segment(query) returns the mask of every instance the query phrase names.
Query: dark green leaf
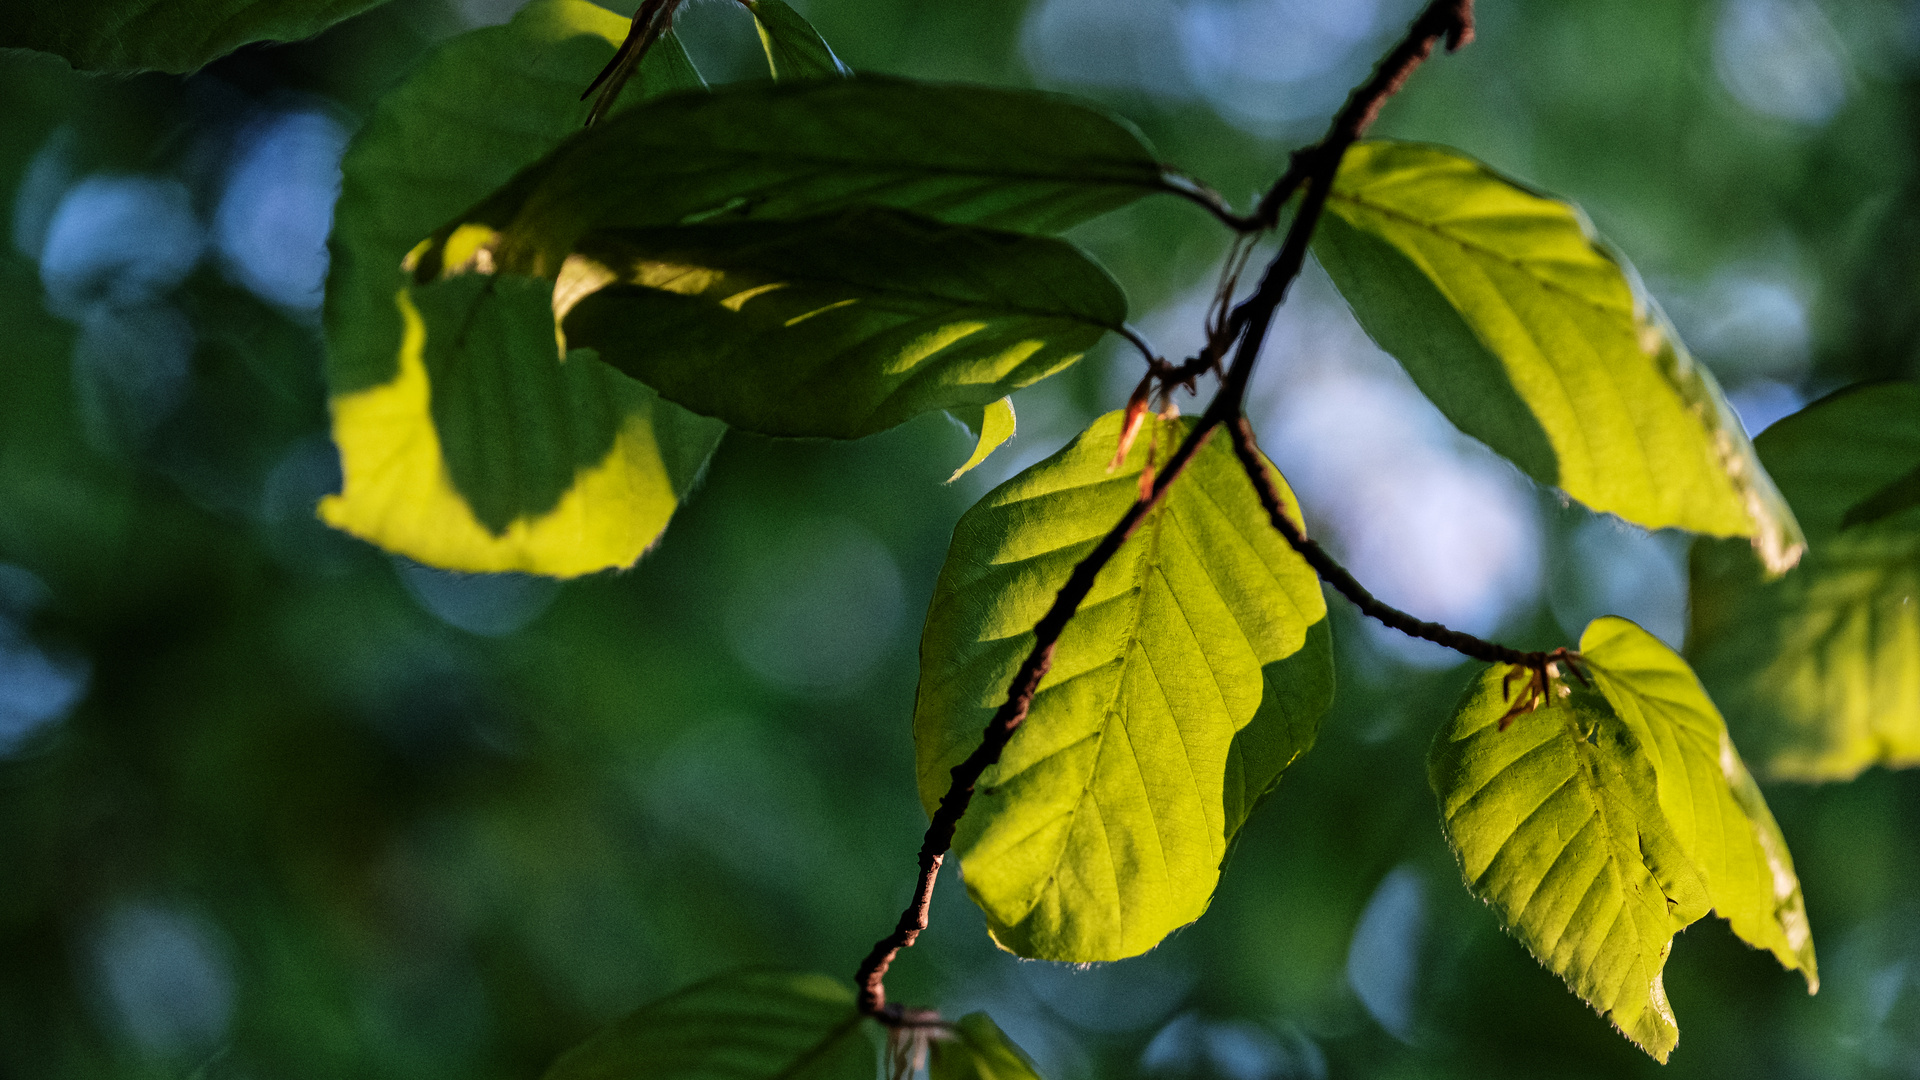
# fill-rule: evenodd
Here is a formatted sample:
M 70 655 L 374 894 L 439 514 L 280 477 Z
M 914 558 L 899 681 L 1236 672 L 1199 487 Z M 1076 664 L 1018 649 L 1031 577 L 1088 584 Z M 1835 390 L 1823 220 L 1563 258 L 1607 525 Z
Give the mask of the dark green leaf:
M 10 0 L 0 7 L 0 48 L 25 48 L 58 54 L 79 69 L 106 72 L 161 71 L 187 73 L 250 42 L 289 41 L 310 37 L 337 22 L 386 2 L 382 0 Z
M 1038 1074 L 1030 1058 L 1002 1032 L 986 1013 L 977 1012 L 968 1015 L 952 1025 L 950 1037 L 934 1039 L 929 1048 L 929 1080 L 1039 1080 Z
M 1779 582 L 1766 583 L 1748 553 L 1730 545 L 1701 541 L 1693 551 L 1689 654 L 1763 774 L 1807 781 L 1846 779 L 1873 765 L 1920 766 L 1920 509 L 1898 506 L 1902 485 L 1920 457 L 1920 385 L 1885 383 L 1841 392 L 1777 423 L 1755 441 L 1760 454 L 1807 525 L 1812 543 L 1803 564 Z
M 807 20 L 782 0 L 746 0 L 747 7 L 752 11 L 773 77 L 778 81 L 790 81 L 842 77 L 852 74 Z
M 876 1071 L 875 1055 L 860 1026 L 849 983 L 824 976 L 748 970 L 717 977 L 641 1008 L 561 1057 L 545 1075 L 545 1080 L 870 1080 Z
M 846 79 L 729 87 L 710 95 L 680 95 L 660 99 L 580 133 L 435 234 L 440 244 L 466 224 L 494 230 L 490 256 L 499 267 L 551 278 L 584 235 L 601 229 L 679 225 L 723 216 L 790 219 L 815 216 L 851 205 L 880 204 L 953 222 L 1036 232 L 1059 230 L 1122 206 L 1150 192 L 1177 190 L 1136 130 L 1092 106 L 1040 92 L 923 84 L 866 75 Z M 422 276 L 437 276 L 447 261 L 436 245 L 421 261 Z
M 793 222 L 737 222 L 600 232 L 587 237 L 561 273 L 555 296 L 571 344 L 598 349 L 602 358 L 690 410 L 763 435 L 850 438 L 871 434 L 933 409 L 985 405 L 1064 368 L 1125 321 L 1125 299 L 1111 277 L 1064 241 L 941 224 L 891 210 L 864 208 L 827 218 Z
M 1370 335 L 1405 366 L 1418 385 L 1456 425 L 1507 457 L 1530 476 L 1590 506 L 1652 529 L 1675 527 L 1714 536 L 1747 538 L 1775 574 L 1793 565 L 1804 546 L 1799 525 L 1755 456 L 1741 426 L 1708 370 L 1694 362 L 1622 261 L 1598 241 L 1575 207 L 1534 193 L 1451 151 L 1431 146 L 1368 141 L 1348 151 L 1315 241 L 1316 253 Z
M 1235 834 L 1288 766 L 1311 747 L 1334 686 L 1325 605 L 1316 575 L 1270 527 L 1226 439 L 1210 442 L 1100 576 L 1057 646 L 1051 670 L 997 766 L 987 770 L 953 844 L 966 884 L 999 944 L 1024 956 L 1070 961 L 1112 960 L 1139 954 L 1204 912 Z M 1121 467 L 1110 473 L 1124 415 L 1117 411 L 1099 420 L 1066 449 L 998 488 L 961 518 L 934 596 L 922 642 L 915 733 L 920 794 L 930 814 L 947 790 L 952 767 L 973 751 L 1033 640 L 1032 629 L 1074 567 L 1134 502 L 1148 457 L 1163 461 L 1191 422 L 1150 420 Z
M 1650 750 L 1600 691 L 1576 685 L 1550 695 L 1549 703 L 1500 729 L 1510 705 L 1506 684 L 1515 669 L 1496 664 L 1471 685 L 1429 754 L 1429 776 L 1441 806 L 1443 825 L 1471 890 L 1492 906 L 1509 932 L 1633 1042 L 1663 1063 L 1678 1040 L 1678 1029 L 1661 975 L 1675 933 L 1707 913 L 1711 905 L 1703 879 L 1663 814 Z

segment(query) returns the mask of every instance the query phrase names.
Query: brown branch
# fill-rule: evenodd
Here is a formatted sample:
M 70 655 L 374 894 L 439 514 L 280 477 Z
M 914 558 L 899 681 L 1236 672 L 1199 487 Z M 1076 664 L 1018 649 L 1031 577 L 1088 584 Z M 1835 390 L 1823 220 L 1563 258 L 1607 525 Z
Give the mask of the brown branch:
M 1160 472 L 1152 487 L 1074 569 L 1034 631 L 1036 642 L 1011 681 L 1007 698 L 984 730 L 981 743 L 951 774 L 952 780 L 926 831 L 919 857 L 920 874 L 915 893 L 892 933 L 877 943 L 856 973 L 859 1011 L 892 1026 L 926 1022 L 924 1013 L 887 1004 L 883 978 L 892 961 L 926 929 L 934 883 L 981 775 L 997 761 L 1026 716 L 1051 663 L 1057 642 L 1099 575 L 1220 425 L 1243 429 L 1242 407 L 1246 388 L 1276 309 L 1304 264 L 1307 249 L 1341 159 L 1374 118 L 1383 102 L 1401 87 L 1441 38 L 1454 48 L 1471 38 L 1472 0 L 1433 0 L 1367 82 L 1352 93 L 1321 143 L 1295 154 L 1291 167 L 1262 200 L 1275 216 L 1297 186 L 1306 185 L 1306 195 L 1274 260 L 1269 264 L 1254 295 L 1233 310 L 1226 332 L 1238 335 L 1240 346 L 1215 398 Z M 1217 359 L 1231 343 L 1231 337 L 1218 343 Z M 1212 340 L 1202 357 L 1216 349 Z

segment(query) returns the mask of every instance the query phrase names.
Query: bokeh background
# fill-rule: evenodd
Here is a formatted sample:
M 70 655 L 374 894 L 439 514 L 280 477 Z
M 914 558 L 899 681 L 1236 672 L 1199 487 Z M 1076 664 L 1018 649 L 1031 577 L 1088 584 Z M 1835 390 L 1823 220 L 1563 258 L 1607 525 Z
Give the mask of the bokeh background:
M 511 15 L 513 0 L 398 0 L 305 44 L 247 49 L 191 77 L 85 78 L 42 56 L 0 55 L 0 919 L 0 1077 L 535 1078 L 557 1052 L 633 1006 L 704 976 L 754 962 L 848 974 L 907 897 L 922 818 L 912 785 L 910 721 L 918 630 L 953 523 L 971 501 L 1125 399 L 1139 362 L 1114 348 L 1017 397 L 1020 435 L 976 474 L 943 487 L 969 439 L 939 416 L 851 445 L 726 438 L 700 490 L 637 569 L 569 583 L 451 575 L 395 560 L 317 524 L 312 503 L 340 479 L 326 427 L 317 316 L 340 153 L 376 98 L 440 39 Z M 987 1007 L 1054 1080 L 1100 1077 L 1920 1077 L 1920 776 L 1873 772 L 1845 786 L 1767 789 L 1799 863 L 1826 984 L 1817 997 L 1709 918 L 1678 938 L 1666 980 L 1684 1034 L 1670 1067 L 1653 1066 L 1537 965 L 1462 888 L 1424 778 L 1424 748 L 1472 670 L 1363 623 L 1336 601 L 1341 691 L 1318 745 L 1250 825 L 1209 914 L 1143 958 L 1081 971 L 997 954 L 957 881 L 941 882 L 931 930 L 895 970 L 893 994 L 951 1012 Z M 1823 392 L 1862 378 L 1920 375 L 1920 4 L 1909 0 L 1481 0 L 1479 41 L 1420 72 L 1379 131 L 1452 144 L 1581 205 L 1636 265 L 1754 432 Z M 1308 271 L 1277 324 L 1253 395 L 1256 424 L 1323 537 L 1382 596 L 1412 611 L 1535 648 L 1567 643 L 1594 614 L 1626 614 L 1677 645 L 1686 628 L 1685 537 L 1647 534 L 1566 505 L 1451 429 L 1358 329 L 1317 268 Z M 1412 15 L 1414 0 L 815 0 L 801 6 L 856 69 L 1069 90 L 1137 121 L 1164 153 L 1246 205 Z M 1226 236 L 1197 209 L 1170 200 L 1139 205 L 1077 232 L 1127 286 L 1142 330 L 1172 356 L 1192 349 Z M 687 44 L 714 82 L 761 76 L 757 41 L 736 7 L 707 0 L 684 15 Z

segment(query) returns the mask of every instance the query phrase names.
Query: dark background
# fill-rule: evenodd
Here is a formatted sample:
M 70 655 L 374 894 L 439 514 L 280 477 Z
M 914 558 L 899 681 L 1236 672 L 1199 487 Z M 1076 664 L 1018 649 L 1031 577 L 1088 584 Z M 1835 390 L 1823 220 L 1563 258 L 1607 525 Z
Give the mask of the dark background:
M 326 429 L 316 305 L 339 152 L 379 94 L 439 39 L 511 13 L 511 0 L 396 0 L 309 43 L 246 49 L 192 77 L 85 78 L 42 56 L 0 56 L 0 492 L 0 1077 L 535 1078 L 558 1051 L 646 999 L 742 963 L 849 973 L 908 896 L 922 817 L 913 791 L 910 724 L 918 627 L 954 521 L 974 498 L 1124 400 L 1138 361 L 1113 348 L 1017 398 L 1022 434 L 975 476 L 941 486 L 968 449 L 965 433 L 936 416 L 845 446 L 727 436 L 700 490 L 637 569 L 574 582 L 458 577 L 402 563 L 318 525 L 310 508 L 339 478 Z M 931 931 L 895 969 L 893 995 L 956 1013 L 985 1006 L 1055 1080 L 1097 1077 L 1920 1077 L 1920 777 L 1875 771 L 1848 785 L 1767 789 L 1799 864 L 1826 984 L 1817 997 L 1709 918 L 1678 938 L 1666 980 L 1683 1039 L 1662 1072 L 1528 957 L 1462 887 L 1424 778 L 1424 748 L 1472 669 L 1388 638 L 1335 602 L 1342 691 L 1319 742 L 1247 829 L 1209 915 L 1143 958 L 1088 970 L 1017 961 L 994 950 L 957 881 L 942 881 Z M 1915 201 L 1920 4 L 1898 1 L 1481 0 L 1478 42 L 1424 69 L 1385 114 L 1380 133 L 1450 143 L 1582 206 L 1631 259 L 1755 430 L 1828 390 L 1863 378 L 1915 375 L 1920 349 L 1920 204 Z M 1685 628 L 1684 537 L 1645 534 L 1561 503 L 1449 429 L 1359 333 L 1318 271 L 1309 271 L 1274 334 L 1254 397 L 1260 435 L 1337 551 L 1388 600 L 1530 648 L 1569 643 L 1593 614 L 1625 613 L 1677 644 Z M 1100 99 L 1140 124 L 1164 153 L 1246 206 L 1413 13 L 1405 0 L 814 0 L 803 8 L 855 69 L 1065 89 Z M 1191 350 L 1225 235 L 1194 207 L 1164 200 L 1085 226 L 1078 234 L 1127 286 L 1139 325 L 1171 354 Z M 712 81 L 759 77 L 758 44 L 737 8 L 712 0 L 688 9 L 682 32 Z

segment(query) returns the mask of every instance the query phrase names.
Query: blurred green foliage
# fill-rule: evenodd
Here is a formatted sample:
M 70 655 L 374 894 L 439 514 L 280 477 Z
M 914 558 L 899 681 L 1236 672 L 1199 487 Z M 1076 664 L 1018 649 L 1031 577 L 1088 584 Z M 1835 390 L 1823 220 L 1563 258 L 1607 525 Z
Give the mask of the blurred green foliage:
M 643 1002 L 747 962 L 848 974 L 908 895 L 920 828 L 910 735 L 917 631 L 955 520 L 991 484 L 1119 404 L 1133 362 L 1112 351 L 1016 398 L 1022 430 L 997 463 L 942 487 L 972 439 L 937 416 L 849 445 L 729 436 L 655 551 L 634 570 L 567 583 L 456 577 L 392 560 L 315 522 L 311 505 L 333 485 L 315 311 L 253 280 L 221 210 L 251 154 L 288 114 L 351 131 L 429 45 L 512 6 L 487 0 L 396 0 L 299 45 L 247 48 L 192 77 L 87 78 L 32 54 L 0 53 L 0 199 L 13 224 L 0 258 L 0 1065 L 0 1077 L 531 1077 L 602 1024 Z M 1708 918 L 1687 931 L 1665 978 L 1686 1033 L 1664 1073 L 1594 1018 L 1462 889 L 1425 781 L 1425 749 L 1473 670 L 1406 665 L 1335 605 L 1340 692 L 1317 745 L 1246 827 L 1208 915 L 1145 957 L 1081 972 L 996 954 L 958 881 L 942 881 L 930 930 L 889 979 L 892 997 L 959 1015 L 984 1006 L 1053 1080 L 1112 1075 L 1256 1077 L 1915 1076 L 1920 1068 L 1920 777 L 1875 770 L 1844 786 L 1767 788 L 1798 867 L 1823 965 L 1820 996 Z M 1919 10 L 1906 1 L 1482 0 L 1478 42 L 1421 72 L 1383 117 L 1380 134 L 1447 143 L 1581 204 L 1634 262 L 1738 402 L 1812 396 L 1857 379 L 1920 375 Z M 854 69 L 1015 85 L 1061 85 L 1033 27 L 1065 0 L 833 0 L 805 11 Z M 1321 121 L 1259 128 L 1203 95 L 1081 85 L 1138 123 L 1163 154 L 1245 204 Z M 1199 209 L 1165 199 L 1076 229 L 1145 312 L 1177 304 L 1224 254 L 1225 237 Z M 1525 648 L 1568 641 L 1552 598 L 1580 588 L 1589 515 L 1541 496 L 1547 585 L 1502 631 Z M 47 237 L 86 184 L 98 206 L 174 207 L 179 238 L 117 226 L 94 249 L 138 254 L 53 266 Z M 688 47 L 714 82 L 755 76 L 761 48 L 742 12 L 710 3 L 683 16 Z M 1086 39 L 1085 62 L 1124 70 L 1119 34 Z M 1181 6 L 1115 0 L 1108 21 L 1122 26 Z M 1409 4 L 1325 5 L 1373 12 L 1382 41 Z M 1318 77 L 1344 87 L 1365 64 L 1353 58 Z

